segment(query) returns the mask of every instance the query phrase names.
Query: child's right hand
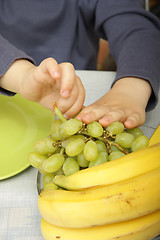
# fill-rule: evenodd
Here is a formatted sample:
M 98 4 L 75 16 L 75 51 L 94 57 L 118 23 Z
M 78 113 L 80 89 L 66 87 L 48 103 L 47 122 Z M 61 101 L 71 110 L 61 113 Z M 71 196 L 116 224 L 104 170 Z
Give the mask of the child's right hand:
M 31 101 L 38 102 L 45 107 L 53 110 L 52 102 L 55 102 L 60 109 L 68 118 L 77 114 L 82 108 L 84 102 L 85 96 L 85 91 L 80 79 L 75 73 L 73 65 L 69 63 L 63 63 L 59 64 L 52 58 L 47 58 L 37 67 L 28 61 L 23 59 L 15 61 L 4 75 L 0 78 L 1 87 L 15 92 L 21 94 L 25 98 Z

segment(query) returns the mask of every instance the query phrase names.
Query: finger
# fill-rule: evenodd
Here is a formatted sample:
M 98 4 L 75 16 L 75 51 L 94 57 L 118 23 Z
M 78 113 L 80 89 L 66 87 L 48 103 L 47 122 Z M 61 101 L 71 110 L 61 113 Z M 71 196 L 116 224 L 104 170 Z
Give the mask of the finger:
M 65 98 L 66 98 L 70 97 L 71 93 L 72 90 L 76 80 L 76 77 L 75 70 L 72 64 L 68 63 L 62 63 L 61 62 L 60 67 L 62 71 L 61 80 L 61 84 L 60 95 Z
M 54 85 L 57 79 L 60 79 L 61 75 L 61 70 L 58 64 L 55 59 L 51 58 L 48 58 L 41 62 L 41 63 L 37 69 L 38 69 L 38 74 L 40 75 L 39 78 L 41 82 L 42 80 L 44 84 L 47 84 Z M 45 78 L 45 82 L 44 80 Z
M 84 102 L 85 95 L 85 91 L 83 86 L 79 78 L 77 77 L 71 93 L 71 96 L 68 98 L 67 99 L 60 96 L 57 102 L 57 105 L 62 112 L 63 114 L 70 110 L 76 102 L 76 101 L 80 101 L 79 104 L 82 105 L 81 101 L 82 102 Z M 75 113 L 70 113 L 69 115 L 75 116 Z M 78 112 L 75 109 L 76 113 Z M 76 99 L 80 98 L 79 99 L 79 100 Z
M 104 117 L 100 119 L 99 118 L 99 122 L 100 122 L 102 126 L 106 127 L 113 122 L 117 121 L 122 122 L 124 122 L 125 121 L 127 117 L 127 113 L 123 110 L 122 109 L 118 109 L 114 111 L 109 111 L 107 114 L 105 113 Z
M 145 113 L 142 114 L 138 113 L 134 113 L 130 114 L 124 122 L 125 127 L 128 128 L 128 129 L 137 127 L 142 125 L 145 121 Z
M 87 124 L 90 122 L 94 121 L 98 121 L 100 122 L 102 126 L 106 127 L 107 126 L 111 123 L 115 121 L 125 122 L 123 121 L 125 121 L 127 117 L 127 113 L 125 110 L 121 109 L 119 109 L 113 110 L 112 107 L 106 106 L 102 106 L 93 104 L 92 106 L 86 107 L 83 111 L 82 109 L 81 113 L 76 117 L 81 120 L 85 123 Z
M 99 119 L 99 123 L 104 127 L 106 127 L 114 121 L 112 116 L 108 115 L 104 116 L 103 118 Z
M 57 76 L 57 74 L 58 76 L 60 72 L 60 68 L 59 65 L 55 59 L 51 58 L 46 58 L 48 59 L 43 60 L 40 65 L 42 72 L 47 73 L 49 73 L 51 76 L 56 78 Z
M 98 120 L 104 116 L 104 107 L 94 104 L 92 105 L 91 105 L 83 109 L 80 113 L 76 118 L 81 120 L 82 121 L 87 124 L 93 121 Z
M 79 90 L 76 82 L 74 85 L 74 87 L 71 93 L 71 96 L 67 98 L 67 99 L 63 97 L 62 98 L 61 94 L 57 100 L 57 105 L 59 109 L 60 109 L 63 114 L 66 112 L 73 106 L 77 99 L 79 95 Z
M 78 82 L 79 88 L 79 94 L 77 99 L 68 111 L 65 112 L 65 117 L 68 119 L 72 117 L 75 117 L 77 113 L 78 114 L 81 110 L 83 107 L 84 109 L 83 103 L 84 105 L 85 95 L 85 90 L 81 82 Z
M 68 119 L 75 117 L 80 111 L 81 111 L 84 100 L 82 96 L 83 95 L 79 95 L 79 96 L 74 104 L 69 110 L 64 113 L 65 118 Z

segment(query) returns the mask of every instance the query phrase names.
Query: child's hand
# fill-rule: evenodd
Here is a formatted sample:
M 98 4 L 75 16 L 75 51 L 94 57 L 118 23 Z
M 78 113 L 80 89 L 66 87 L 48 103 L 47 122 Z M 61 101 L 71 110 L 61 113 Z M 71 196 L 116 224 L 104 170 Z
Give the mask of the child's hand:
M 38 67 L 32 69 L 27 77 L 23 82 L 20 87 L 20 94 L 24 97 L 30 100 L 38 102 L 47 108 L 52 109 L 52 103 L 55 102 L 62 112 L 68 116 L 73 116 L 74 114 L 79 112 L 82 107 L 84 101 L 85 95 L 84 88 L 79 78 L 75 73 L 74 66 L 69 63 L 63 63 L 59 64 L 52 58 L 48 58 L 43 61 Z
M 145 120 L 145 109 L 148 101 L 151 94 L 151 89 L 150 84 L 146 81 L 142 79 L 127 77 L 117 81 L 109 92 L 97 101 L 91 105 L 87 107 L 81 111 L 77 118 L 80 119 L 87 124 L 88 123 L 97 119 L 104 127 L 109 125 L 112 121 L 118 121 L 123 122 L 126 128 L 131 128 L 139 126 L 143 124 Z
M 41 64 L 37 67 L 33 65 L 33 64 L 26 60 L 19 60 L 15 61 L 6 73 L 1 80 L 1 86 L 9 90 L 11 90 L 21 94 L 25 98 L 31 101 L 38 102 L 45 107 L 53 110 L 52 102 L 55 102 L 62 112 L 66 114 L 68 118 L 78 113 L 82 108 L 85 96 L 85 91 L 80 79 L 75 73 L 74 67 L 69 63 L 63 63 L 59 64 L 52 58 L 48 58 L 41 62 Z
M 37 68 L 33 64 L 26 60 L 19 60 L 15 61 L 4 75 L 0 79 L 0 85 L 6 89 L 19 93 L 25 98 L 31 101 L 35 101 L 52 110 L 52 103 L 55 102 L 62 112 L 64 114 L 69 118 L 75 116 L 82 108 L 85 97 L 85 90 L 79 78 L 75 73 L 74 68 L 70 63 L 63 63 L 59 64 L 52 58 L 47 58 Z M 149 83 L 145 80 L 137 78 L 128 77 L 120 79 L 116 82 L 110 91 L 97 101 L 91 105 L 83 109 L 77 117 L 86 123 L 96 120 L 100 122 L 104 127 L 115 121 L 119 121 L 123 122 L 126 128 L 131 128 L 142 125 L 145 120 L 145 109 L 151 94 L 151 88 Z

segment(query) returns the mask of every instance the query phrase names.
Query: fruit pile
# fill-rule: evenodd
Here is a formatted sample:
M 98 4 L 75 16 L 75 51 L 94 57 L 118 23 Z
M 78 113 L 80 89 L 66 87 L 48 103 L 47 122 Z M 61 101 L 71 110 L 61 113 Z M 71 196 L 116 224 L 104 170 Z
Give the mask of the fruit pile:
M 159 189 L 160 175 L 160 124 L 149 141 L 139 129 L 125 130 L 123 124 L 117 122 L 112 124 L 105 129 L 95 122 L 87 125 L 82 124 L 79 120 L 74 119 L 66 120 L 56 107 L 55 112 L 58 118 L 54 120 L 50 136 L 45 139 L 35 143 L 34 152 L 29 154 L 29 160 L 31 164 L 39 169 L 44 175 L 44 179 L 45 186 L 39 197 L 38 204 L 39 210 L 42 217 L 41 228 L 43 236 L 45 240 L 54 240 L 58 239 L 67 240 L 112 240 L 116 239 L 125 240 L 150 240 L 160 233 L 160 193 Z M 111 158 L 116 151 L 117 155 Z
M 80 120 L 74 119 L 66 120 L 58 108 L 54 106 L 55 111 L 58 119 L 54 119 L 49 136 L 44 139 L 41 139 L 35 142 L 34 147 L 34 152 L 29 153 L 28 159 L 31 165 L 39 169 L 39 170 L 43 175 L 44 189 L 56 187 L 55 185 L 48 183 L 52 182 L 56 175 L 62 175 L 69 176 L 83 169 L 93 167 L 116 159 L 143 148 L 147 147 L 149 143 L 149 139 L 145 136 L 140 128 L 128 129 L 124 129 L 123 123 L 119 122 L 113 122 L 107 128 L 102 127 L 100 123 L 95 120 L 87 125 L 83 124 Z

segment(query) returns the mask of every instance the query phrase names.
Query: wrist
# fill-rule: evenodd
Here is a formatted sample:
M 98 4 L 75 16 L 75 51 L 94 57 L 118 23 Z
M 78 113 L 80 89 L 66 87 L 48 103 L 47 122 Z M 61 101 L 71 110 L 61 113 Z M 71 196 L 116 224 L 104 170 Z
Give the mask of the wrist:
M 150 84 L 147 80 L 139 78 L 133 77 L 126 77 L 118 80 L 113 86 L 114 91 L 118 91 L 120 95 L 121 94 L 127 94 L 129 99 L 131 96 L 135 96 L 135 97 L 140 99 L 141 101 L 141 105 L 142 103 L 145 108 L 147 104 L 152 92 L 152 89 Z
M 17 93 L 21 92 L 20 91 L 20 87 L 21 89 L 22 82 L 26 80 L 28 74 L 27 74 L 34 66 L 32 63 L 27 60 L 23 59 L 17 59 L 19 60 L 15 60 L 6 72 L 1 78 L 0 76 L 0 87 L 4 88 L 4 89 Z

